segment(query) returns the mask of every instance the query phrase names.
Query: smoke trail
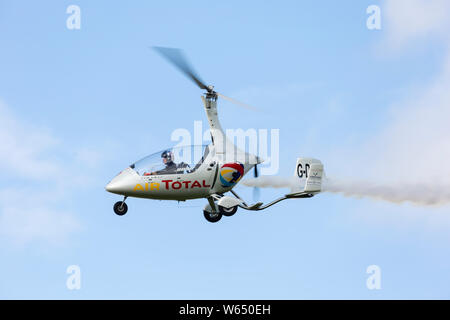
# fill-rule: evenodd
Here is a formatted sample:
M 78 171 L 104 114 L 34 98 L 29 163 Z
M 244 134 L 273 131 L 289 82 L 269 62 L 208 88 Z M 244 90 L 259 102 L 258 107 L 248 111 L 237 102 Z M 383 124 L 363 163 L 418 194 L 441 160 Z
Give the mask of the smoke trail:
M 436 205 L 442 205 L 450 203 L 450 186 L 438 185 L 416 184 L 401 183 L 391 184 L 380 184 L 369 181 L 341 180 L 327 179 L 323 186 L 323 192 L 338 193 L 348 197 L 362 198 L 367 197 L 378 200 L 388 201 L 396 204 L 407 202 L 417 205 L 427 206 Z
M 375 182 L 367 180 L 365 181 L 361 180 L 343 179 L 325 178 L 322 187 L 322 192 L 337 193 L 346 197 L 363 198 L 371 198 L 375 200 L 382 200 L 398 204 L 406 202 L 416 205 L 427 206 L 450 204 L 450 185 L 437 185 L 399 183 L 393 184 L 373 183 Z M 304 182 L 295 177 L 284 177 L 262 176 L 258 178 L 242 180 L 241 184 L 249 187 L 272 188 L 291 188 L 303 186 Z

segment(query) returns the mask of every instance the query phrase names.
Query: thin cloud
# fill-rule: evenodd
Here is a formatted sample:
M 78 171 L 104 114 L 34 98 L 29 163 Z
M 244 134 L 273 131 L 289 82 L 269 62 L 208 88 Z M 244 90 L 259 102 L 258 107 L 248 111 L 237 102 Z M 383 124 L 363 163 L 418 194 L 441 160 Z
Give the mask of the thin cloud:
M 432 81 L 416 86 L 407 98 L 391 106 L 390 120 L 386 122 L 385 127 L 359 148 L 350 147 L 335 154 L 334 161 L 340 164 L 334 166 L 341 168 L 340 172 L 327 172 L 332 179 L 328 191 L 354 197 L 367 197 L 394 202 L 409 202 L 421 205 L 449 204 L 450 200 L 450 165 L 448 161 L 450 154 L 450 127 L 447 122 L 450 117 L 450 50 L 448 50 L 440 71 Z M 387 21 L 385 30 L 387 39 L 394 39 L 405 52 L 409 45 L 421 46 L 421 41 L 427 40 L 423 36 L 435 36 L 443 46 L 450 49 L 450 39 L 447 34 L 450 18 L 450 2 L 438 0 L 409 0 L 407 1 L 387 1 L 383 7 Z
M 384 1 L 382 8 L 382 13 L 383 17 L 386 22 L 384 29 L 387 33 L 386 39 L 388 44 L 392 49 L 399 50 L 424 40 L 428 37 L 448 37 L 448 30 L 450 26 L 449 14 L 450 10 L 450 2 L 446 0 L 396 0 L 394 1 Z
M 74 211 L 65 206 L 65 202 L 77 188 L 92 184 L 91 169 L 95 167 L 100 158 L 95 151 L 84 147 L 77 150 L 65 150 L 63 145 L 48 128 L 39 127 L 17 117 L 5 103 L 0 102 L 0 169 L 4 174 L 0 186 L 0 236 L 14 243 L 25 245 L 32 242 L 43 242 L 61 245 L 73 234 L 82 229 L 82 224 Z M 72 181 L 68 186 L 66 181 Z
M 69 238 L 74 233 L 82 230 L 82 225 L 78 218 L 73 214 L 64 210 L 55 208 L 51 201 L 42 200 L 47 194 L 33 190 L 15 189 L 8 192 L 2 191 L 0 197 L 2 204 L 0 208 L 0 235 L 17 245 L 22 246 L 32 242 L 40 242 L 49 243 L 56 246 L 63 245 Z M 13 191 L 13 198 L 4 196 L 6 194 L 11 193 Z M 30 197 L 30 194 L 34 195 Z
M 0 168 L 5 172 L 29 179 L 41 179 L 47 176 L 58 174 L 61 170 L 60 165 L 45 158 L 45 152 L 56 146 L 59 143 L 57 139 L 51 135 L 48 129 L 35 127 L 31 124 L 19 121 L 12 113 L 5 103 L 0 100 Z

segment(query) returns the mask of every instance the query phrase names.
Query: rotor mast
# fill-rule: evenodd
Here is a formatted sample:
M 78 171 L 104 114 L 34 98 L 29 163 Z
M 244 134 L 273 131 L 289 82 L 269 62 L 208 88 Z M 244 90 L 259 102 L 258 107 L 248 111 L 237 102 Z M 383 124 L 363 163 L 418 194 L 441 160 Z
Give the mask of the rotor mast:
M 225 154 L 226 149 L 235 151 L 235 145 L 227 139 L 219 122 L 217 108 L 217 100 L 219 96 L 222 98 L 242 107 L 255 110 L 254 108 L 241 102 L 226 96 L 218 92 L 214 91 L 214 87 L 210 85 L 206 85 L 196 73 L 190 65 L 181 50 L 173 48 L 159 47 L 153 47 L 162 57 L 166 59 L 193 82 L 201 89 L 206 91 L 205 96 L 202 96 L 202 100 L 204 105 L 210 128 L 211 135 L 213 144 L 218 154 Z M 240 153 L 244 154 L 241 150 Z
M 218 94 L 213 90 L 214 86 L 208 86 L 207 91 L 204 96 L 201 96 L 204 106 L 210 129 L 211 136 L 212 142 L 215 147 L 217 153 L 225 153 L 225 144 L 226 138 L 218 118 L 217 103 L 218 98 Z

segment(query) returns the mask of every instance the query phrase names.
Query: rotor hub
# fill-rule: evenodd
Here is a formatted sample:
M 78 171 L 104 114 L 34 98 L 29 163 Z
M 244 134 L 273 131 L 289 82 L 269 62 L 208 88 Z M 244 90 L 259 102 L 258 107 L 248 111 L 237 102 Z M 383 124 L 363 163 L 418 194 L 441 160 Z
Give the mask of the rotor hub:
M 217 93 L 214 91 L 208 91 L 205 95 L 207 100 L 212 100 L 217 101 L 218 97 Z
M 214 86 L 210 85 L 206 87 L 207 92 L 205 93 L 206 97 L 208 100 L 212 100 L 217 101 L 218 97 L 217 91 L 216 93 L 214 90 Z

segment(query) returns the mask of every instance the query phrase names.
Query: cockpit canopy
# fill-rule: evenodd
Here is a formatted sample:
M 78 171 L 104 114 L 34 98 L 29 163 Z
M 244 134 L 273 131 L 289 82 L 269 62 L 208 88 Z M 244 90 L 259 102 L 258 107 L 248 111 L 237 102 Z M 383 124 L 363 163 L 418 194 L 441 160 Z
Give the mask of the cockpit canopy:
M 165 149 L 150 155 L 136 162 L 130 166 L 133 169 L 142 176 L 173 174 L 182 174 L 195 172 L 201 165 L 208 155 L 210 150 L 208 145 L 194 145 L 192 146 L 181 146 Z

